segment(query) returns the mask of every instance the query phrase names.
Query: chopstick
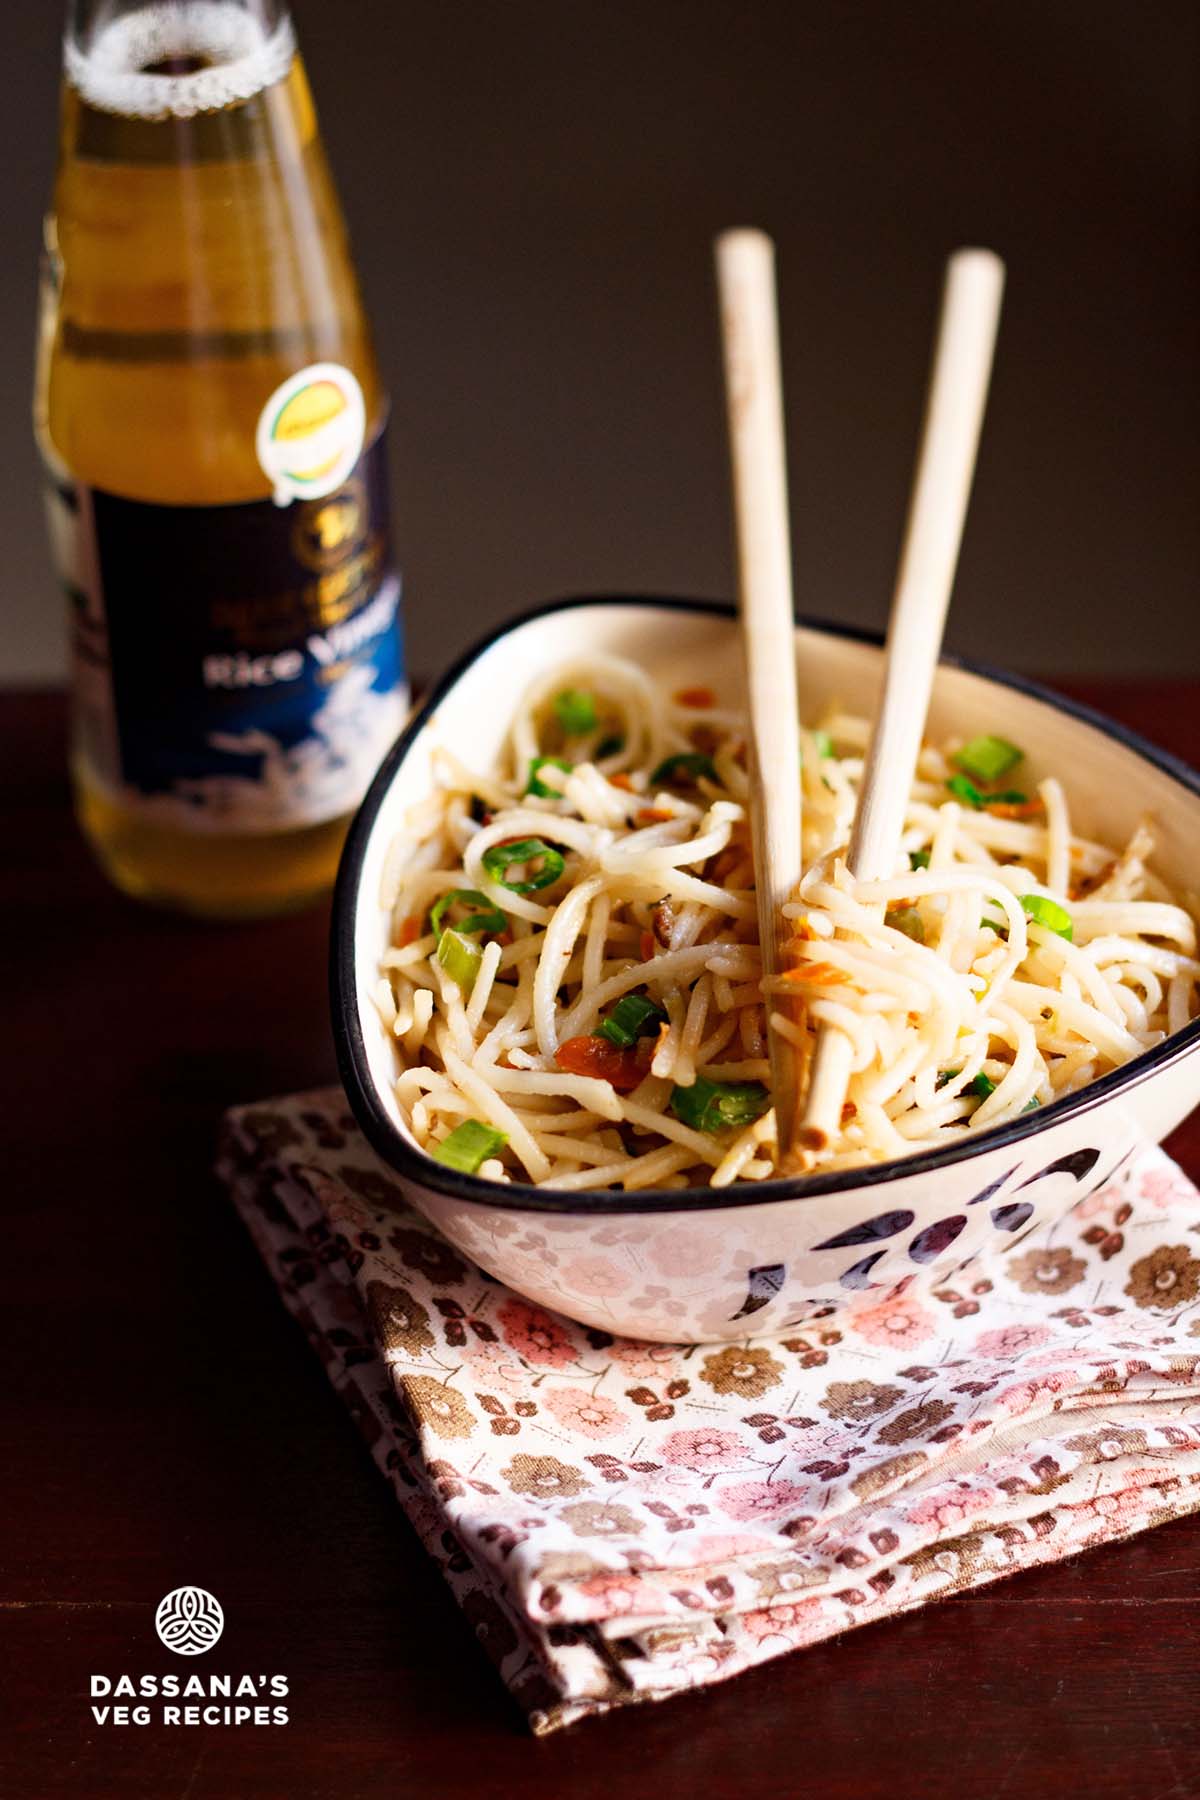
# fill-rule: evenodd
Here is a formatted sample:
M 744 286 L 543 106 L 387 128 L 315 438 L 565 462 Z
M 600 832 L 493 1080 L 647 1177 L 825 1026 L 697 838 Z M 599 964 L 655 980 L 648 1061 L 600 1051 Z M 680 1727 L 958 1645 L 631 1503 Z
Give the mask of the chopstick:
M 748 688 L 752 827 L 758 917 L 765 993 L 787 966 L 790 930 L 781 910 L 797 889 L 801 874 L 801 786 L 795 639 L 773 242 L 761 230 L 739 229 L 721 233 L 714 246 L 720 307 L 737 553 L 739 604 Z M 800 1079 L 797 1049 L 770 1024 L 771 1000 L 767 1001 L 768 1041 L 779 1163 L 790 1157 L 794 1139 Z
M 1004 280 L 1004 264 L 991 251 L 965 248 L 948 261 L 927 410 L 888 631 L 882 702 L 868 748 L 847 857 L 849 872 L 859 880 L 883 879 L 893 874 L 934 679 L 962 535 L 991 370 Z M 839 1131 L 853 1057 L 851 1042 L 842 1032 L 827 1026 L 818 1036 L 798 1142 L 807 1150 L 824 1149 Z

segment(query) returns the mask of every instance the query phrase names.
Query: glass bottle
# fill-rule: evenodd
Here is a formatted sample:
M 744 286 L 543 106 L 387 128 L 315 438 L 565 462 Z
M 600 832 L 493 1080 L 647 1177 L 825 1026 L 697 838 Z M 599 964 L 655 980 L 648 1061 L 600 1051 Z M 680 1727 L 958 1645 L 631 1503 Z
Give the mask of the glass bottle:
M 306 76 L 286 7 L 272 0 L 76 0 L 65 33 L 60 159 L 44 248 L 34 424 L 46 469 L 52 552 L 70 601 L 72 641 L 72 770 L 78 817 L 105 870 L 128 893 L 196 913 L 238 917 L 301 905 L 330 885 L 348 820 L 402 719 L 406 702 L 399 628 L 400 585 L 391 562 L 384 441 L 387 407 Z

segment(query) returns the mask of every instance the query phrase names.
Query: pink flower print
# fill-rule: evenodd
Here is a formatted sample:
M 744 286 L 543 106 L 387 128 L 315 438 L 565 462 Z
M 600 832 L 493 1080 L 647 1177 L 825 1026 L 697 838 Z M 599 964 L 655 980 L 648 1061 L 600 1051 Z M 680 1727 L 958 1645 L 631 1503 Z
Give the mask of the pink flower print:
M 808 1491 L 807 1487 L 785 1481 L 765 1482 L 745 1483 L 721 1490 L 716 1497 L 720 1509 L 736 1521 L 749 1521 L 771 1517 L 800 1503 Z
M 575 1292 L 601 1298 L 619 1295 L 627 1287 L 627 1277 L 620 1265 L 608 1258 L 588 1255 L 575 1258 L 563 1265 L 561 1275 L 564 1283 Z
M 646 1380 L 668 1380 L 675 1371 L 676 1353 L 672 1346 L 657 1343 L 629 1339 L 615 1341 L 608 1351 L 610 1358 L 631 1376 Z
M 915 1525 L 935 1525 L 942 1531 L 953 1531 L 973 1515 L 992 1506 L 999 1497 L 996 1489 L 971 1487 L 966 1484 L 956 1484 L 948 1491 L 934 1491 L 904 1509 L 908 1521 Z
M 514 1298 L 501 1307 L 497 1315 L 506 1340 L 517 1353 L 532 1362 L 561 1368 L 575 1360 L 575 1350 L 565 1325 L 551 1314 Z
M 821 1601 L 811 1599 L 746 1613 L 742 1618 L 742 1625 L 757 1644 L 772 1636 L 782 1636 L 794 1643 L 802 1642 L 801 1633 L 806 1622 L 811 1622 L 820 1609 Z
M 934 1334 L 934 1322 L 912 1297 L 902 1295 L 873 1303 L 848 1315 L 848 1324 L 860 1336 L 875 1345 L 907 1348 L 924 1341 Z
M 513 1351 L 498 1343 L 482 1343 L 471 1343 L 465 1354 L 466 1366 L 476 1380 L 493 1388 L 498 1387 L 513 1395 L 523 1393 L 528 1384 L 528 1372 Z
M 1025 1352 L 1039 1348 L 1051 1338 L 1052 1332 L 1046 1327 L 1021 1324 L 1016 1324 L 982 1333 L 975 1341 L 975 1351 L 982 1356 L 1004 1360 L 1020 1358 Z
M 1191 1190 L 1182 1184 L 1173 1170 L 1161 1168 L 1151 1168 L 1144 1171 L 1137 1179 L 1139 1197 L 1147 1202 L 1157 1211 L 1166 1211 L 1176 1204 L 1185 1202 L 1192 1198 Z
M 1081 1220 L 1087 1220 L 1110 1210 L 1118 1203 L 1121 1191 L 1119 1187 L 1106 1185 L 1079 1202 L 1073 1210 L 1073 1216 Z
M 691 1541 L 690 1547 L 697 1565 L 719 1563 L 749 1553 L 762 1552 L 765 1543 L 762 1537 L 744 1533 L 740 1534 L 706 1534 Z
M 585 1388 L 572 1386 L 546 1391 L 543 1402 L 546 1409 L 567 1429 L 585 1437 L 596 1439 L 612 1436 L 620 1432 L 628 1422 L 625 1414 L 608 1398 L 593 1394 Z
M 661 1453 L 667 1462 L 707 1475 L 730 1471 L 745 1458 L 746 1446 L 737 1435 L 710 1428 L 674 1431 L 661 1444 Z
M 709 1234 L 691 1225 L 666 1228 L 652 1243 L 649 1250 L 650 1257 L 656 1267 L 665 1274 L 693 1277 L 710 1273 L 724 1258 L 725 1248 L 717 1234 Z
M 605 1572 L 588 1578 L 579 1584 L 577 1592 L 600 1604 L 588 1610 L 589 1616 L 603 1618 L 646 1609 L 647 1602 L 641 1580 L 635 1575 L 616 1572 Z

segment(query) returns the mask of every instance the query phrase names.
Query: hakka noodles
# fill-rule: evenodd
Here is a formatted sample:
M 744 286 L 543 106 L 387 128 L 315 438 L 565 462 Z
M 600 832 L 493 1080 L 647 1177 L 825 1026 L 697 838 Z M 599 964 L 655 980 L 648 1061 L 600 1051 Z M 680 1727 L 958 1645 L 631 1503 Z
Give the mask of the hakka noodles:
M 596 655 L 557 667 L 527 690 L 511 723 L 503 773 L 469 771 L 445 746 L 434 753 L 439 788 L 410 812 L 388 855 L 383 893 L 394 923 L 376 995 L 401 1063 L 395 1096 L 418 1144 L 451 1169 L 567 1190 L 667 1188 L 763 1179 L 776 1171 L 766 1029 L 756 923 L 743 720 L 703 687 L 668 693 L 627 660 Z M 1180 1029 L 1194 1013 L 1199 970 L 1194 920 L 1150 869 L 1153 829 L 1144 822 L 1121 852 L 1072 834 L 1066 796 L 1057 778 L 1021 788 L 1022 748 L 990 734 L 922 749 L 893 878 L 856 883 L 843 864 L 869 725 L 835 710 L 802 735 L 804 879 L 792 904 L 794 965 L 776 987 L 793 998 L 774 1018 L 805 1056 L 823 1020 L 850 1036 L 855 1059 L 838 1139 L 812 1161 L 821 1171 L 892 1159 L 974 1135 L 1074 1091 Z

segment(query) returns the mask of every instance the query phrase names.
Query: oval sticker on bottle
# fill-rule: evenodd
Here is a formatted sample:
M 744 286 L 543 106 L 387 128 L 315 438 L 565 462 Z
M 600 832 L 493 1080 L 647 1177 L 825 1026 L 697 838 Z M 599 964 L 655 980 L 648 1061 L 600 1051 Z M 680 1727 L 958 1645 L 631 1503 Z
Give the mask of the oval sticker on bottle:
M 352 372 L 339 364 L 317 363 L 295 373 L 274 390 L 261 411 L 256 432 L 257 459 L 272 486 L 274 502 L 282 508 L 296 499 L 320 498 L 339 487 L 359 459 L 365 432 L 365 406 L 361 386 Z

